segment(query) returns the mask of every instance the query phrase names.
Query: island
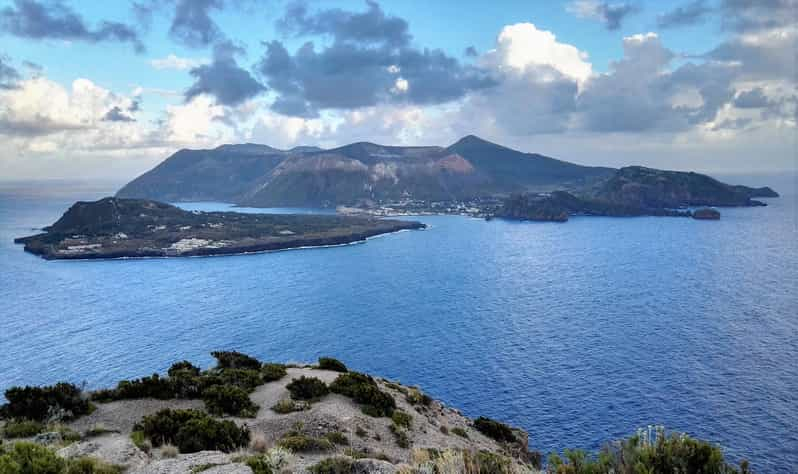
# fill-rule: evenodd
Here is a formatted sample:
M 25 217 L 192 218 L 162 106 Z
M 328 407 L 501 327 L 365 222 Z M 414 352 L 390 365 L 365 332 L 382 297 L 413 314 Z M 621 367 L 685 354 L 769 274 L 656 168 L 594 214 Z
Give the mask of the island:
M 151 200 L 108 197 L 92 202 L 78 202 L 71 206 L 59 220 L 39 234 L 15 239 L 15 243 L 23 244 L 26 251 L 48 259 L 83 259 L 225 255 L 298 248 L 341 245 L 365 241 L 369 237 L 405 230 L 423 229 L 426 225 L 413 221 L 391 220 L 368 217 L 322 215 L 256 214 L 229 212 L 208 212 L 186 211 L 175 206 Z
M 529 433 L 502 421 L 482 416 L 471 418 L 413 386 L 355 371 L 337 359 L 325 356 L 310 364 L 269 363 L 236 351 L 211 352 L 217 364 L 205 370 L 186 360 L 174 362 L 166 373 L 121 381 L 114 387 L 92 391 L 64 382 L 49 386 L 9 387 L 5 392 L 6 404 L 0 407 L 2 426 L 0 472 L 42 474 L 201 473 L 277 474 L 282 473 L 333 474 L 381 473 L 386 474 L 458 473 L 513 474 L 548 472 L 674 472 L 751 473 L 747 461 L 741 461 L 739 469 L 725 461 L 721 447 L 676 432 L 668 434 L 663 427 L 645 427 L 629 438 L 608 443 L 598 456 L 582 451 L 565 451 L 565 458 L 553 452 L 544 465 L 543 453 L 530 448 Z

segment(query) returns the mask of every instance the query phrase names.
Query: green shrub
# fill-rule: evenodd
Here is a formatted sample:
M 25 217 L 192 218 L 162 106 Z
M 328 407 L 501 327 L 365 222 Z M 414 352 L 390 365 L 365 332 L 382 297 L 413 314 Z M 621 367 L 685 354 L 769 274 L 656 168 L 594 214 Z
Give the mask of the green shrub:
M 400 427 L 408 429 L 411 427 L 412 422 L 412 418 L 409 414 L 399 410 L 395 410 L 392 415 L 392 419 L 393 423 Z
M 278 380 L 285 376 L 287 372 L 285 365 L 281 364 L 271 363 L 264 363 L 261 369 L 262 381 L 265 382 L 269 382 Z
M 208 412 L 217 415 L 221 415 L 225 414 L 229 415 L 245 417 L 253 417 L 257 414 L 258 408 L 250 399 L 247 392 L 237 386 L 229 385 L 217 385 L 206 389 L 203 393 L 203 401 Z
M 132 431 L 130 435 L 131 440 L 135 446 L 144 452 L 148 454 L 151 449 L 152 445 L 150 441 L 146 439 L 146 437 L 143 431 L 137 430 L 139 431 Z
M 200 368 L 193 365 L 191 362 L 185 360 L 178 362 L 174 363 L 168 370 L 168 374 L 171 378 L 177 375 L 183 375 L 200 376 Z
M 380 390 L 375 380 L 369 376 L 355 372 L 350 372 L 339 375 L 333 382 L 329 388 L 332 392 L 348 396 L 358 403 L 365 406 L 362 407 L 363 412 L 371 416 L 379 417 L 382 416 L 390 416 L 396 407 L 395 401 L 391 395 Z
M 217 367 L 224 369 L 247 369 L 258 370 L 262 367 L 260 361 L 248 355 L 234 351 L 215 351 L 210 354 L 217 360 Z
M 318 368 L 323 370 L 327 370 L 345 373 L 348 372 L 346 365 L 336 359 L 328 357 L 320 357 L 318 360 Z
M 286 387 L 289 391 L 293 399 L 300 400 L 310 400 L 319 398 L 328 394 L 329 390 L 326 384 L 316 377 L 307 377 L 303 376 L 298 379 L 294 379 Z
M 13 387 L 5 391 L 5 396 L 8 402 L 0 408 L 0 415 L 4 418 L 11 418 L 28 419 L 38 421 L 57 420 L 66 420 L 87 414 L 91 411 L 91 406 L 88 400 L 77 386 L 69 383 L 59 383 L 53 386 L 35 387 Z
M 394 435 L 397 446 L 406 449 L 410 447 L 410 440 L 405 430 L 399 427 L 395 424 L 391 424 L 390 429 Z
M 463 438 L 468 439 L 469 439 L 469 437 L 467 433 L 463 428 L 459 427 L 455 427 L 450 430 L 452 434 L 454 434 Z
M 293 452 L 299 453 L 325 451 L 329 451 L 334 448 L 333 444 L 329 440 L 322 438 L 317 438 L 298 433 L 291 433 L 278 441 L 278 445 Z
M 231 451 L 238 447 L 247 445 L 249 438 L 249 431 L 245 428 L 239 428 L 231 421 L 219 421 L 212 418 L 207 414 L 198 410 L 180 410 L 164 409 L 153 415 L 147 416 L 134 426 L 134 431 L 141 431 L 156 447 L 168 443 L 173 443 L 177 445 L 181 452 L 193 452 L 203 450 L 214 450 Z
M 343 457 L 335 457 L 324 459 L 310 468 L 311 473 L 316 474 L 350 474 L 353 469 L 353 463 L 351 459 Z
M 509 426 L 495 420 L 479 416 L 474 422 L 474 427 L 479 431 L 488 437 L 500 442 L 515 442 L 516 440 L 512 430 Z
M 274 471 L 269 464 L 268 459 L 264 456 L 251 456 L 246 459 L 245 463 L 253 472 L 253 474 L 274 474 Z
M 479 469 L 476 472 L 503 474 L 510 474 L 514 471 L 511 470 L 512 461 L 508 457 L 488 451 L 482 450 L 477 452 L 474 460 Z
M 548 463 L 549 471 L 556 474 L 576 474 L 600 472 L 670 473 L 674 472 L 687 473 L 712 473 L 717 474 L 750 473 L 748 462 L 742 461 L 739 469 L 726 463 L 720 448 L 705 441 L 697 440 L 682 434 L 673 434 L 667 437 L 663 428 L 659 428 L 654 439 L 640 434 L 605 446 L 597 457 L 580 450 L 565 450 L 565 459 L 555 454 L 550 455 Z
M 310 408 L 310 404 L 306 402 L 300 401 L 295 401 L 291 399 L 282 399 L 272 406 L 271 410 L 279 414 L 284 414 L 306 410 Z
M 432 398 L 426 394 L 425 394 L 416 388 L 411 388 L 408 392 L 406 396 L 406 401 L 412 405 L 416 405 L 429 406 L 432 402 Z
M 132 380 L 125 380 L 118 382 L 117 387 L 112 390 L 102 390 L 92 393 L 93 400 L 102 402 L 127 399 L 154 398 L 163 400 L 174 398 L 175 394 L 175 389 L 170 379 L 161 377 L 156 373 L 151 376 Z
M 62 474 L 66 468 L 66 461 L 58 456 L 51 450 L 43 446 L 37 444 L 26 442 L 17 442 L 11 448 L 4 451 L 0 455 L 0 472 L 4 474 Z
M 67 461 L 66 474 L 120 474 L 124 471 L 122 467 L 106 463 L 98 459 L 90 457 L 82 457 L 76 459 Z
M 209 385 L 212 381 L 214 375 L 223 384 L 234 385 L 250 392 L 263 383 L 262 375 L 260 370 L 246 369 L 229 368 L 219 370 L 211 375 L 207 375 Z
M 249 443 L 249 431 L 244 428 L 239 428 L 233 421 L 225 420 L 220 421 L 206 416 L 206 418 L 193 418 L 179 428 L 174 441 L 181 453 L 189 453 L 207 450 L 218 450 L 226 452 L 230 452 Z
M 339 431 L 327 432 L 323 437 L 332 443 L 336 445 L 349 445 L 350 442 L 346 435 Z
M 40 433 L 44 430 L 44 426 L 41 422 L 29 420 L 8 420 L 2 430 L 3 436 L 10 439 L 17 438 L 30 437 Z

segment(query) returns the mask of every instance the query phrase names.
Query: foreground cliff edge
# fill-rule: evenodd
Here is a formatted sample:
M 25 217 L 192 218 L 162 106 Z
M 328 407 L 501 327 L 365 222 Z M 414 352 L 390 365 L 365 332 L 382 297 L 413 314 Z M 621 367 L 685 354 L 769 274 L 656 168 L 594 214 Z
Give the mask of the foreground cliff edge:
M 377 235 L 411 229 L 423 229 L 425 225 L 417 222 L 360 217 L 325 215 L 250 214 L 231 212 L 190 212 L 171 205 L 149 200 L 113 198 L 109 197 L 93 202 L 77 202 L 54 224 L 44 229 L 46 233 L 15 239 L 15 243 L 24 244 L 25 250 L 48 259 L 80 259 L 224 255 L 296 248 L 338 245 L 360 242 Z
M 541 454 L 530 450 L 527 432 L 482 416 L 472 420 L 414 387 L 352 371 L 335 358 L 321 358 L 315 365 L 264 363 L 239 352 L 214 352 L 216 367 L 204 371 L 187 361 L 175 362 L 166 374 L 119 382 L 116 388 L 86 392 L 68 382 L 46 387 L 13 387 L 4 392 L 8 402 L 1 407 L 3 443 L 0 447 L 0 471 L 4 473 L 158 473 L 219 472 L 264 474 L 273 473 L 533 473 L 544 468 Z M 678 434 L 667 437 L 663 429 L 650 427 L 625 440 L 609 443 L 597 457 L 581 451 L 566 451 L 565 459 L 551 454 L 546 471 L 559 473 L 650 472 L 701 472 L 724 473 L 749 472 L 746 461 L 738 469 L 726 463 L 719 447 Z

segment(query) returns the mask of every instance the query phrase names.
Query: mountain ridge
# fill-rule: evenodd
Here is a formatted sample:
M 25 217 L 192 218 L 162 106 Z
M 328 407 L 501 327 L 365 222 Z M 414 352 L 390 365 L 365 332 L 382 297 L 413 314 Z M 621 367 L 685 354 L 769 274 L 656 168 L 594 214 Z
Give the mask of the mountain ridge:
M 310 146 L 299 146 L 284 150 L 261 144 L 225 144 L 210 150 L 181 149 L 149 171 L 133 180 L 118 191 L 117 197 L 150 199 L 169 202 L 190 201 L 222 201 L 252 207 L 331 207 L 339 205 L 370 205 L 376 203 L 412 200 L 423 201 L 451 201 L 503 197 L 518 193 L 564 190 L 578 194 L 589 194 L 605 188 L 608 183 L 623 178 L 621 169 L 581 165 L 534 153 L 518 151 L 468 134 L 449 146 L 396 146 L 360 141 L 328 149 Z M 778 195 L 769 188 L 754 189 L 740 186 L 729 188 L 715 187 L 725 192 L 736 188 L 735 195 L 753 197 Z

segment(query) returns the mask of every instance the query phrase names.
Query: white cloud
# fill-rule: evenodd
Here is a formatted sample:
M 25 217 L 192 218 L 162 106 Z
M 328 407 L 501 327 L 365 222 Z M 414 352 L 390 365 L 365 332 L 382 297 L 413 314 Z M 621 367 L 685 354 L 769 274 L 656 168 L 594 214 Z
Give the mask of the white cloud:
M 592 64 L 587 61 L 588 54 L 569 44 L 559 42 L 552 32 L 544 30 L 539 30 L 533 23 L 519 23 L 504 27 L 498 36 L 496 48 L 485 55 L 483 59 L 488 65 L 501 68 L 511 68 L 521 71 L 542 66 L 546 66 L 580 82 L 587 80 L 592 75 Z
M 207 59 L 199 58 L 201 59 L 185 58 L 179 57 L 174 54 L 170 54 L 164 58 L 149 60 L 152 67 L 158 70 L 188 70 L 204 64 L 211 62 Z
M 395 81 L 394 87 L 391 88 L 391 92 L 395 94 L 399 94 L 406 93 L 409 89 L 409 82 L 405 79 L 399 76 Z

